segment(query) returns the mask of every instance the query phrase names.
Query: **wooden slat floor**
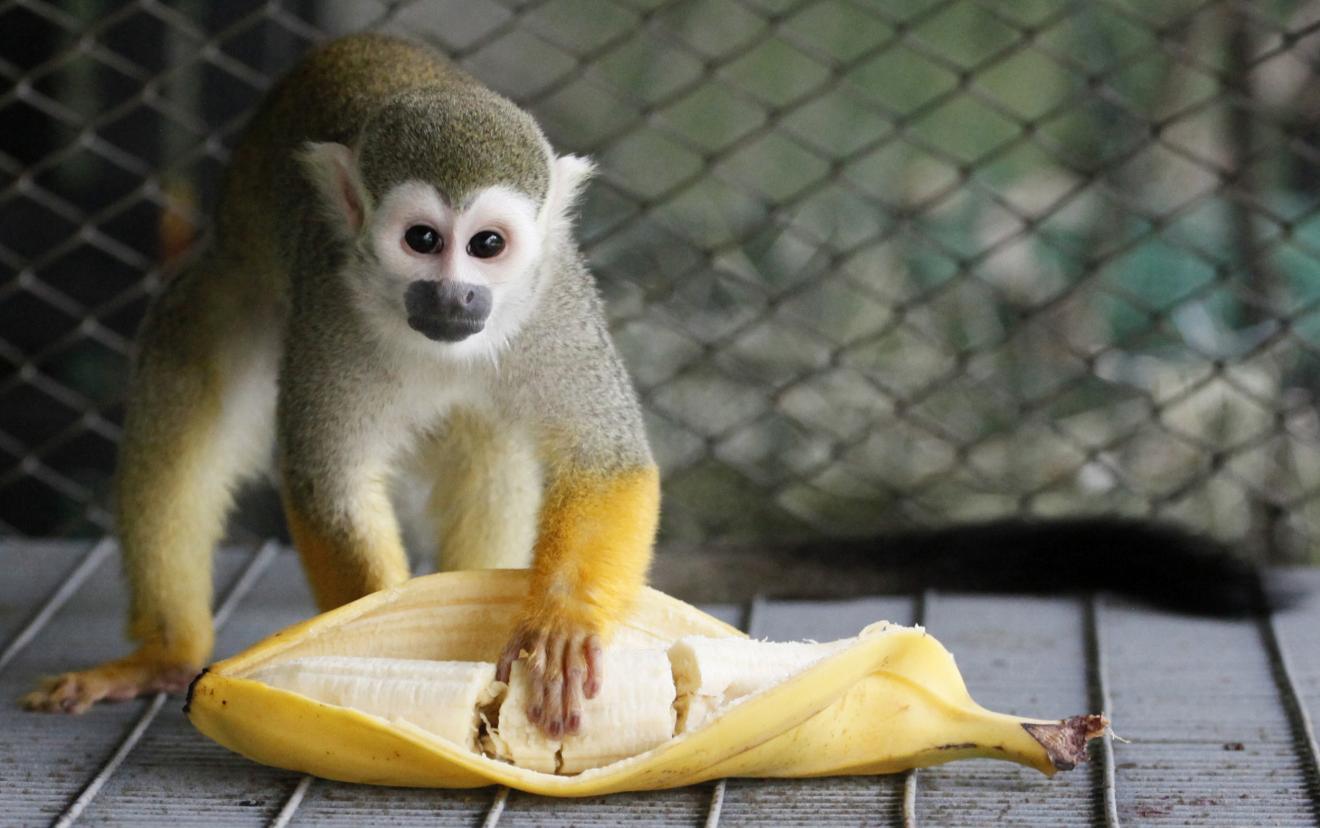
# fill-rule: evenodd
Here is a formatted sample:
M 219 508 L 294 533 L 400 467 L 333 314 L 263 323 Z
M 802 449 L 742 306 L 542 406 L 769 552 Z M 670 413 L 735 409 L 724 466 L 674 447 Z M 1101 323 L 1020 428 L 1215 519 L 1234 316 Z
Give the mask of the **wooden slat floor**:
M 101 706 L 81 718 L 26 714 L 12 702 L 41 676 L 123 653 L 122 618 L 126 599 L 114 544 L 0 540 L 0 826 L 72 825 L 607 825 L 630 824 L 727 825 L 1320 825 L 1320 792 L 1314 723 L 1320 715 L 1320 570 L 1280 573 L 1312 593 L 1294 609 L 1260 621 L 1216 621 L 1163 614 L 1104 596 L 1054 599 L 933 594 L 827 602 L 754 601 L 750 606 L 708 608 L 762 637 L 826 639 L 848 635 L 877 619 L 923 623 L 953 651 L 975 698 L 989 708 L 1050 718 L 1105 708 L 1120 739 L 1097 744 L 1090 766 L 1051 779 L 1006 763 L 974 760 L 900 776 L 786 781 L 736 779 L 673 791 L 563 802 L 504 790 L 445 791 L 377 788 L 334 783 L 256 765 L 203 738 L 188 725 L 177 697 Z M 216 568 L 220 656 L 228 655 L 313 611 L 294 555 L 269 545 L 221 551 Z

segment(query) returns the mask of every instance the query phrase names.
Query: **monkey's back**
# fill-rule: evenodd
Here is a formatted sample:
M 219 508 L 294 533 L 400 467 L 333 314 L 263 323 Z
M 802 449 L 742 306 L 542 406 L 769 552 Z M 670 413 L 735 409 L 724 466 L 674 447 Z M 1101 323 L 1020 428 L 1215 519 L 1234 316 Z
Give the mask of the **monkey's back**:
M 316 222 L 305 221 L 317 208 L 313 191 L 296 162 L 296 153 L 308 142 L 352 143 L 364 124 L 385 100 L 417 88 L 470 90 L 481 85 L 429 47 L 399 38 L 376 34 L 359 34 L 335 40 L 310 52 L 269 94 L 241 137 L 226 174 L 217 219 L 217 241 L 222 255 L 232 257 L 259 268 L 272 264 L 285 264 L 290 251 L 288 234 Z

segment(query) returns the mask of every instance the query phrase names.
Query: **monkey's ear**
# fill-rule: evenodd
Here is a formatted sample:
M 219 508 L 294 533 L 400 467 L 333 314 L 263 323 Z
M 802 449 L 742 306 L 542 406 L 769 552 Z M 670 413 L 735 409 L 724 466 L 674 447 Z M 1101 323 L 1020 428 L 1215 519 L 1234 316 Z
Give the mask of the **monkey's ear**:
M 552 162 L 550 180 L 543 216 L 548 226 L 571 221 L 571 213 L 579 196 L 595 170 L 595 164 L 588 158 L 569 154 L 558 157 Z
M 343 144 L 327 143 L 308 143 L 299 156 L 300 162 L 323 201 L 323 205 L 331 218 L 336 220 L 347 236 L 353 237 L 360 231 L 365 221 L 366 211 L 365 189 L 362 184 L 352 150 Z

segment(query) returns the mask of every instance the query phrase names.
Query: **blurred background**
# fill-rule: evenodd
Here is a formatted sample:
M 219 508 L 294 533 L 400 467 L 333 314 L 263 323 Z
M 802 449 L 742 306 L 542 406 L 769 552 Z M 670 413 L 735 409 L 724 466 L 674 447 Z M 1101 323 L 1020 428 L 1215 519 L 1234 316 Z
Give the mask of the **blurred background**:
M 195 231 L 204 237 L 227 152 L 263 91 L 312 44 L 367 28 L 421 37 L 536 115 L 557 149 L 594 155 L 602 170 L 586 197 L 579 233 L 608 303 L 614 335 L 639 387 L 665 480 L 664 541 L 842 535 L 1004 516 L 1115 513 L 1164 518 L 1236 543 L 1245 555 L 1272 562 L 1316 561 L 1320 524 L 1320 211 L 1320 0 L 1013 0 L 428 0 L 424 2 L 0 0 L 0 532 L 39 536 L 97 535 L 110 527 L 105 507 L 134 328 Z M 245 499 L 236 532 L 278 532 L 278 510 L 268 489 Z

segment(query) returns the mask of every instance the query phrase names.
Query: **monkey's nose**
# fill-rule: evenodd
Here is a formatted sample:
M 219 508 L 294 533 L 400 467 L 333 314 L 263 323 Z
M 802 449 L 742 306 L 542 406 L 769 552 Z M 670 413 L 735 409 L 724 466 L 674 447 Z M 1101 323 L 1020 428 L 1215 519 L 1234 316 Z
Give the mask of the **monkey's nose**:
M 410 327 L 435 341 L 458 342 L 482 330 L 491 310 L 493 301 L 490 289 L 485 286 L 448 280 L 416 280 L 408 286 L 405 296 L 405 306 Z

